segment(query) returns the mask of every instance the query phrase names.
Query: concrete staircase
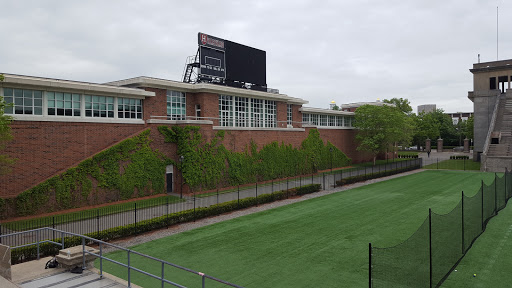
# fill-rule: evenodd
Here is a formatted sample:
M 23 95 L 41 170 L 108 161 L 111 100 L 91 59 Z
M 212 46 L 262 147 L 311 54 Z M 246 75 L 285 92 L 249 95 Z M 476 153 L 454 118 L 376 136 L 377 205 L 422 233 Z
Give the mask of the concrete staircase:
M 490 142 L 487 154 L 482 156 L 482 160 L 481 171 L 497 172 L 504 172 L 506 168 L 510 172 L 512 169 L 512 90 L 509 89 L 505 95 L 501 95 L 499 106 L 498 105 L 494 128 L 490 135 Z
M 504 103 L 499 103 L 501 104 L 498 111 L 495 128 L 493 132 L 493 137 L 498 139 L 498 144 L 490 144 L 489 149 L 487 153 L 488 157 L 512 157 L 512 97 L 506 95 Z

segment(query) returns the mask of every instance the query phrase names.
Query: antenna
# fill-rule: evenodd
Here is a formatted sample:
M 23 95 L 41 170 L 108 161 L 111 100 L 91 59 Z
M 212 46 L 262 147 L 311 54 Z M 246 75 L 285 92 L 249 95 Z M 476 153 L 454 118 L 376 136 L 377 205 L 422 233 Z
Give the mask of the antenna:
M 498 14 L 499 10 L 498 11 L 499 7 L 497 5 L 497 19 L 496 17 L 497 21 L 497 45 L 496 49 L 497 53 L 497 62 L 498 60 L 498 48 L 499 48 L 498 44 L 499 36 L 498 38 L 499 34 L 498 32 L 499 27 L 498 23 L 500 22 L 498 22 L 499 18 L 499 12 Z
M 478 63 L 480 63 L 480 54 L 478 54 Z

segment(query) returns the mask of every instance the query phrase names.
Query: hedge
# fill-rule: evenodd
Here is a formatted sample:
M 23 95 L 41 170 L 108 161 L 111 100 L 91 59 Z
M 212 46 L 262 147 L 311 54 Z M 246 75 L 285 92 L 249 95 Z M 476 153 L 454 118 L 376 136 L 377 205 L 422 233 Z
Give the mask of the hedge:
M 451 158 L 450 159 L 454 160 L 469 159 L 469 156 L 465 155 L 453 155 L 449 157 Z
M 263 194 L 256 197 L 250 197 L 217 204 L 207 207 L 203 207 L 181 211 L 123 226 L 116 227 L 96 232 L 85 234 L 86 236 L 108 242 L 112 240 L 130 236 L 178 224 L 218 215 L 225 213 L 258 205 L 288 198 L 289 196 L 302 195 L 318 192 L 321 188 L 321 184 L 310 184 L 304 186 L 276 192 L 269 194 Z M 35 244 L 34 245 L 11 250 L 11 262 L 13 265 L 24 261 L 36 259 L 37 255 L 37 248 Z M 58 254 L 59 246 L 51 243 L 42 243 L 40 246 L 40 256 L 43 257 Z M 74 237 L 65 237 L 64 242 L 66 247 L 81 245 L 81 237 L 72 236 Z M 55 238 L 54 242 L 61 243 L 61 238 Z M 90 242 L 86 240 L 86 245 Z
M 413 170 L 418 169 L 420 168 L 420 164 L 408 167 L 400 168 L 384 171 L 368 174 L 349 177 L 336 181 L 336 185 L 340 186 L 364 181 L 388 176 Z

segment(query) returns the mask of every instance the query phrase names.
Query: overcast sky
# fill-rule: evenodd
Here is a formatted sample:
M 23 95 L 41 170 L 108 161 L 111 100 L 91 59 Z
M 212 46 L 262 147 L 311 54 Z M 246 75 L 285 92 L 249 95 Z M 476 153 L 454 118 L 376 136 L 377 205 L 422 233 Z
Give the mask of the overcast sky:
M 422 0 L 292 1 L 127 1 L 12 1 L 0 0 L 1 17 L 0 72 L 7 73 L 100 83 L 140 76 L 147 76 L 181 81 L 186 58 L 197 51 L 197 33 L 201 32 L 267 51 L 267 87 L 279 89 L 281 93 L 308 100 L 311 107 L 328 108 L 332 99 L 338 104 L 402 97 L 409 99 L 415 113 L 417 105 L 434 104 L 448 112 L 460 112 L 473 111 L 473 104 L 467 97 L 467 92 L 472 90 L 472 74 L 468 71 L 481 53 L 481 62 L 496 61 L 496 7 L 499 6 L 499 60 L 512 58 L 512 7 L 507 1 L 471 0 Z

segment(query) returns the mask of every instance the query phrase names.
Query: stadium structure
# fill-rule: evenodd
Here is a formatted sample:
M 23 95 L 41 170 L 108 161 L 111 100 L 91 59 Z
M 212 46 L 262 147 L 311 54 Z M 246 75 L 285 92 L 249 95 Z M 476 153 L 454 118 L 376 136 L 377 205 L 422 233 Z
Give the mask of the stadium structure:
M 279 90 L 266 88 L 266 55 L 264 51 L 208 35 L 198 33 L 198 52 L 187 60 L 181 81 L 175 81 L 143 76 L 101 84 L 4 73 L 4 81 L 0 82 L 0 94 L 7 103 L 14 103 L 4 111 L 15 119 L 11 124 L 13 140 L 8 143 L 4 153 L 17 160 L 10 174 L 0 176 L 0 197 L 4 199 L 14 197 L 51 178 L 58 175 L 120 142 L 150 128 L 151 147 L 178 163 L 182 155 L 178 155 L 176 144 L 165 142 L 163 137 L 158 131 L 157 126 L 198 126 L 201 134 L 210 140 L 220 129 L 227 132 L 222 144 L 234 151 L 244 151 L 252 142 L 261 147 L 274 141 L 299 147 L 311 129 L 317 129 L 323 142 L 330 142 L 352 159 L 353 164 L 372 158 L 356 150 L 354 128 L 352 124 L 354 112 L 319 108 L 303 107 L 309 101 L 279 93 Z M 179 185 L 187 192 L 187 185 L 181 185 L 180 171 L 174 165 L 168 165 L 165 175 L 167 192 L 176 192 Z

